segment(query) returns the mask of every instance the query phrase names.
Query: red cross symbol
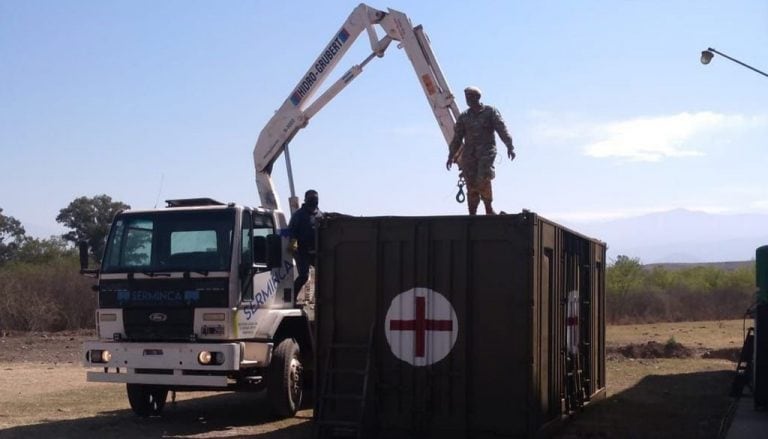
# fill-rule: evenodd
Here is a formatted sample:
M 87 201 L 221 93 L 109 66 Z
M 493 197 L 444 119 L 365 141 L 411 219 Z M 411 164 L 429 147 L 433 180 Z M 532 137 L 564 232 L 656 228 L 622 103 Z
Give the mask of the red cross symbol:
M 415 297 L 415 320 L 390 320 L 390 331 L 415 331 L 415 357 L 425 357 L 426 331 L 452 331 L 453 327 L 452 320 L 430 320 L 426 319 L 426 301 L 425 297 Z

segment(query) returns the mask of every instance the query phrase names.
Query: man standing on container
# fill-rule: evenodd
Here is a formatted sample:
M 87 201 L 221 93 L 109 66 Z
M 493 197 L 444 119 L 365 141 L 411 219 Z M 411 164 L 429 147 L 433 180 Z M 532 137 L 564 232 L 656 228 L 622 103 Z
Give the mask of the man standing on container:
M 296 264 L 298 275 L 294 283 L 294 302 L 295 304 L 299 293 L 309 278 L 309 267 L 315 265 L 315 232 L 318 222 L 322 217 L 322 213 L 319 209 L 319 196 L 317 191 L 313 190 L 308 190 L 305 194 L 304 203 L 292 216 L 289 223 L 289 229 L 290 239 L 289 250 L 293 253 Z
M 507 148 L 507 156 L 514 161 L 515 155 L 512 139 L 498 110 L 491 106 L 485 105 L 480 102 L 481 92 L 477 87 L 467 87 L 464 91 L 467 104 L 469 108 L 460 115 L 455 125 L 454 136 L 449 146 L 449 154 L 446 166 L 449 171 L 453 163 L 458 163 L 467 186 L 468 209 L 470 215 L 476 215 L 478 206 L 482 198 L 487 216 L 495 213 L 492 206 L 493 199 L 491 181 L 495 176 L 494 161 L 497 153 L 494 133 L 497 133 Z M 462 150 L 462 140 L 464 145 Z

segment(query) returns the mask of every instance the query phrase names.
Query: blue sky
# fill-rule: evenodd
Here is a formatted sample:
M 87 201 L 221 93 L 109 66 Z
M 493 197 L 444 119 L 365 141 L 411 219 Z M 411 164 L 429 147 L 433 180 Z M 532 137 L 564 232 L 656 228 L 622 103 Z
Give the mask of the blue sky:
M 392 2 L 370 3 L 371 7 L 401 9 L 415 24 L 422 24 L 454 93 L 459 97 L 464 86 L 475 85 L 484 90 L 483 101 L 500 109 L 514 138 L 518 157 L 513 163 L 500 155 L 494 185 L 497 211 L 518 212 L 525 207 L 562 222 L 594 221 L 676 208 L 725 213 L 768 213 L 765 139 L 768 135 L 768 79 L 718 56 L 706 67 L 698 62 L 700 51 L 709 47 L 768 71 L 768 3 L 761 1 L 705 2 L 685 1 L 479 2 Z M 0 10 L 0 209 L 22 221 L 29 233 L 43 237 L 64 231 L 54 222 L 57 212 L 75 198 L 105 193 L 138 209 L 163 205 L 163 199 L 205 196 L 258 206 L 251 152 L 259 133 L 358 2 L 186 1 L 72 1 L 4 0 Z M 294 138 L 291 148 L 297 190 L 318 189 L 323 210 L 359 215 L 426 215 L 463 214 L 467 206 L 454 202 L 457 174 L 444 169 L 447 148 L 405 54 L 392 45 L 382 59 L 377 59 Z M 341 62 L 331 81 L 370 52 L 364 35 Z M 289 194 L 282 159 L 273 171 L 283 205 Z

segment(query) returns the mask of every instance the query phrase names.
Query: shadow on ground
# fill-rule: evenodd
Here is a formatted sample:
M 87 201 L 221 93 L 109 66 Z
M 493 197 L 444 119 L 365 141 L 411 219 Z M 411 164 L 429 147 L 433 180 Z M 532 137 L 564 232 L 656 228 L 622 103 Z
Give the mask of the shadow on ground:
M 563 439 L 578 438 L 624 438 L 628 439 L 663 438 L 685 439 L 690 438 L 718 438 L 722 424 L 732 400 L 728 397 L 734 373 L 729 370 L 671 375 L 651 375 L 642 379 L 637 385 L 588 407 L 565 425 L 555 437 Z
M 228 393 L 170 403 L 170 396 L 162 417 L 146 418 L 137 418 L 130 409 L 104 412 L 97 416 L 72 420 L 54 421 L 0 430 L 0 438 L 79 438 L 88 437 L 111 438 L 158 438 L 181 437 L 208 438 L 246 438 L 255 437 L 267 439 L 309 439 L 312 433 L 311 418 L 311 401 L 306 401 L 296 419 L 278 420 L 270 413 L 266 395 L 262 393 Z
M 717 438 L 731 401 L 728 395 L 734 374 L 730 370 L 672 375 L 653 375 L 645 377 L 635 386 L 591 405 L 564 424 L 554 437 L 561 439 L 598 438 L 644 439 L 649 438 Z M 124 438 L 142 437 L 147 438 L 183 437 L 204 438 L 236 438 L 255 437 L 267 439 L 309 439 L 312 435 L 311 402 L 307 401 L 297 419 L 277 420 L 270 414 L 264 394 L 230 393 L 183 401 L 166 407 L 163 417 L 144 419 L 135 417 L 130 410 L 104 412 L 97 416 L 75 420 L 53 421 L 36 425 L 16 427 L 0 431 L 0 438 L 79 438 L 83 437 Z

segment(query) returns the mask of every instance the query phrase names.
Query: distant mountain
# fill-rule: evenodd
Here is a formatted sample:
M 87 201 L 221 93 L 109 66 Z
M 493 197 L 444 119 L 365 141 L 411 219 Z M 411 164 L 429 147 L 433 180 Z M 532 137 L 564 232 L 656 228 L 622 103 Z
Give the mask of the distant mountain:
M 768 215 L 758 214 L 712 214 L 681 209 L 603 222 L 563 222 L 567 225 L 584 234 L 607 242 L 609 261 L 620 255 L 639 258 L 643 264 L 664 263 L 695 263 L 729 261 L 748 261 L 754 259 L 756 247 L 768 244 Z

